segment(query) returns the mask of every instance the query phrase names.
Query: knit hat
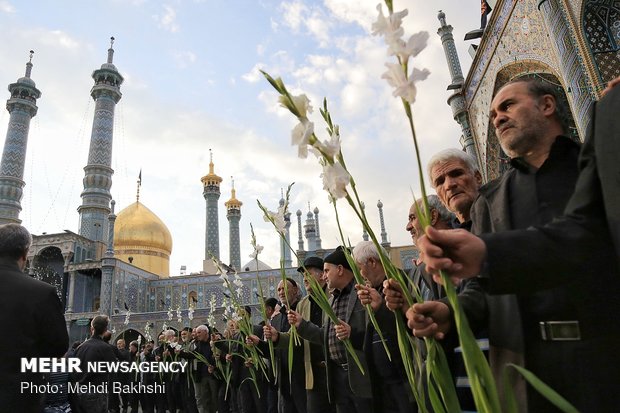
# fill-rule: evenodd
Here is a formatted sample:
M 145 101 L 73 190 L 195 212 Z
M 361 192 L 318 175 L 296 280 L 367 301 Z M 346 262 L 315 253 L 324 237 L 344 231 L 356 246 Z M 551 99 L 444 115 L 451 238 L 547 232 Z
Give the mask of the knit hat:
M 339 245 L 335 250 L 324 258 L 324 262 L 336 265 L 341 265 L 348 270 L 352 270 L 347 260 L 344 250 L 345 247 Z

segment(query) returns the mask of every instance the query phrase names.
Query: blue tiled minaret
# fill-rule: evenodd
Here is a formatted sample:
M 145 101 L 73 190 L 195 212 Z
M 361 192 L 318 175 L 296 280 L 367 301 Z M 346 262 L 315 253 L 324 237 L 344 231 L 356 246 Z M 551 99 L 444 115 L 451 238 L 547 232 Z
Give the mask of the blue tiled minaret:
M 362 237 L 364 241 L 368 241 L 369 239 L 369 235 L 365 226 L 362 225 L 363 230 Z M 365 207 L 365 205 L 362 201 L 361 204 L 362 213 L 364 213 Z
M 450 73 L 451 77 L 451 83 L 447 89 L 455 92 L 448 98 L 448 103 L 451 107 L 454 119 L 461 125 L 462 135 L 460 142 L 464 150 L 478 162 L 477 152 L 468 117 L 465 99 L 462 88 L 463 87 L 464 79 L 452 32 L 454 28 L 446 23 L 445 13 L 441 11 L 437 14 L 440 22 L 440 27 L 437 32 L 441 39 Z
M 302 233 L 302 220 L 301 222 L 302 211 L 298 209 L 296 212 L 297 217 L 298 229 L 298 251 L 303 251 L 304 249 L 304 243 Z
M 227 210 L 227 218 L 229 222 L 229 264 L 238 271 L 241 271 L 240 256 L 240 236 L 239 225 L 241 217 L 241 210 L 242 202 L 236 198 L 236 192 L 234 186 L 234 179 L 232 182 L 231 198 L 224 204 Z
M 32 58 L 34 52 L 30 50 L 30 59 L 26 66 L 26 75 L 7 87 L 11 95 L 6 106 L 10 116 L 4 148 L 0 165 L 0 224 L 13 223 L 20 223 L 19 214 L 22 209 L 21 204 L 25 182 L 23 180 L 28 135 L 30 122 L 37 112 L 36 100 L 41 96 L 41 92 L 37 89 L 34 81 L 30 78 L 33 65 Z
M 288 268 L 292 266 L 291 253 L 289 246 L 290 244 L 291 213 L 287 210 L 284 216 L 285 224 L 285 228 L 284 239 L 280 236 L 280 241 L 281 259 L 284 265 L 284 268 Z M 279 202 L 279 206 L 282 207 L 285 205 L 286 201 L 282 192 L 280 201 Z
M 381 244 L 384 248 L 388 248 L 390 246 L 390 242 L 388 241 L 383 212 L 383 203 L 379 200 L 377 204 L 377 205 L 379 212 L 380 221 L 381 235 Z
M 315 207 L 314 211 L 316 232 L 316 246 L 318 251 L 322 248 L 321 243 L 320 233 L 319 220 L 319 211 L 318 207 Z
M 210 155 L 209 174 L 201 178 L 203 185 L 203 195 L 206 201 L 206 220 L 205 243 L 205 259 L 203 263 L 203 270 L 209 274 L 215 274 L 216 269 L 212 262 L 212 256 L 219 260 L 220 259 L 219 248 L 219 234 L 218 211 L 218 202 L 220 195 L 220 185 L 223 179 L 214 173 L 213 155 L 210 150 Z
M 108 230 L 108 217 L 111 211 L 110 204 L 112 197 L 110 192 L 113 172 L 111 165 L 113 137 L 114 115 L 115 107 L 121 98 L 120 86 L 124 80 L 113 63 L 113 44 L 114 40 L 112 36 L 106 64 L 102 64 L 100 69 L 95 70 L 92 74 L 95 84 L 91 90 L 91 95 L 95 102 L 95 110 L 87 165 L 84 169 L 85 175 L 83 180 L 84 188 L 81 194 L 82 205 L 78 207 L 79 217 L 79 234 L 93 240 L 107 242 Z

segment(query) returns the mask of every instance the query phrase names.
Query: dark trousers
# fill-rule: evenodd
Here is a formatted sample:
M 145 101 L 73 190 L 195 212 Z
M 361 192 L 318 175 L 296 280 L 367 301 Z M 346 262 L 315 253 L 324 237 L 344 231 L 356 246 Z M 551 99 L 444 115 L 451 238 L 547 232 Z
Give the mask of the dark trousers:
M 348 371 L 338 366 L 333 366 L 332 370 L 333 386 L 332 388 L 336 406 L 337 413 L 372 413 L 372 397 L 361 397 L 354 395 L 351 389 L 348 376 Z
M 526 367 L 535 374 L 546 384 L 550 386 L 582 413 L 616 413 L 620 404 L 620 376 L 617 371 L 620 361 L 617 350 L 617 346 L 620 341 L 620 334 L 611 334 L 600 337 L 586 337 L 576 341 L 543 341 L 532 334 L 527 336 L 526 353 Z M 549 402 L 532 387 L 528 386 L 527 390 L 528 402 L 528 411 L 546 413 L 551 412 L 555 413 L 561 411 Z
M 301 379 L 293 383 L 292 387 L 282 386 L 279 392 L 279 413 L 307 413 L 307 398 L 305 386 L 305 378 L 302 383 Z M 304 376 L 300 377 L 304 379 Z
M 266 393 L 266 386 L 264 381 L 258 379 L 257 386 L 250 380 L 245 380 L 239 387 L 238 394 L 238 398 L 242 413 L 266 413 L 267 409 L 267 403 L 265 395 Z
M 381 380 L 381 382 L 378 386 L 378 391 L 376 395 L 379 400 L 379 403 L 375 403 L 375 413 L 410 413 L 417 412 L 417 405 L 413 400 L 413 395 L 407 381 L 393 381 Z
M 335 405 L 330 403 L 328 393 L 326 371 L 325 365 L 313 366 L 313 389 L 307 390 L 307 413 L 335 413 L 336 409 Z
M 271 382 L 267 383 L 267 413 L 278 413 L 278 387 Z
M 183 403 L 185 413 L 198 413 L 196 402 L 194 386 L 192 380 L 188 375 L 184 374 L 181 378 L 180 397 Z

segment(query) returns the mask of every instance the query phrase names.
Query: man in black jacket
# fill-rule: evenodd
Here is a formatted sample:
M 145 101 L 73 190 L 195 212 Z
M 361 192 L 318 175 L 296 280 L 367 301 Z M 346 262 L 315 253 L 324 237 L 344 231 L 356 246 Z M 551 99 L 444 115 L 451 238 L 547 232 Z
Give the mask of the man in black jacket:
M 32 241 L 31 235 L 23 226 L 16 224 L 0 225 L 0 325 L 12 332 L 10 340 L 0 340 L 0 352 L 3 356 L 3 360 L 0 364 L 0 406 L 7 411 L 25 413 L 39 413 L 42 407 L 42 394 L 32 394 L 27 391 L 21 393 L 20 384 L 24 382 L 37 385 L 43 383 L 42 375 L 35 373 L 20 373 L 20 358 L 49 357 L 60 357 L 67 351 L 69 342 L 61 302 L 54 287 L 46 283 L 34 279 L 23 273 L 26 263 L 27 253 Z
M 118 360 L 117 359 L 113 346 L 103 340 L 102 336 L 107 330 L 109 320 L 106 315 L 97 315 L 91 322 L 91 337 L 81 345 L 78 348 L 75 355 L 80 361 L 82 372 L 73 374 L 72 377 L 76 384 L 88 386 L 86 392 L 79 392 L 74 394 L 77 409 L 78 413 L 107 413 L 108 403 L 108 391 L 113 391 L 107 387 L 111 376 L 108 372 L 90 371 L 86 365 L 90 362 L 95 362 L 106 361 L 110 362 Z
M 526 365 L 545 382 L 557 390 L 582 412 L 616 412 L 618 379 L 612 369 L 619 364 L 615 344 L 620 336 L 620 326 L 618 320 L 620 286 L 616 258 L 611 247 L 610 236 L 617 229 L 618 205 L 617 167 L 618 141 L 617 109 L 620 104 L 620 90 L 614 90 L 603 100 L 607 105 L 598 105 L 591 126 L 604 133 L 598 136 L 591 131 L 580 156 L 581 170 L 575 184 L 576 189 L 565 210 L 565 217 L 543 227 L 544 221 L 524 222 L 533 211 L 523 208 L 509 212 L 512 222 L 523 222 L 527 225 L 513 225 L 505 229 L 523 229 L 537 225 L 539 229 L 483 235 L 487 242 L 487 264 L 483 270 L 481 263 L 485 256 L 484 244 L 479 249 L 480 239 L 459 231 L 452 234 L 439 234 L 430 230 L 427 235 L 446 250 L 429 244 L 429 238 L 425 237 L 420 244 L 429 269 L 445 268 L 462 277 L 483 274 L 476 281 L 492 294 L 517 293 L 522 317 Z M 517 100 L 498 100 L 499 92 L 492 110 L 501 139 L 515 137 L 514 121 L 506 112 L 518 113 L 521 103 Z M 548 161 L 555 164 L 566 162 L 568 156 L 559 151 L 558 140 L 546 151 L 526 151 L 524 167 L 532 166 L 544 174 Z M 554 205 L 560 199 L 568 199 L 572 192 L 551 197 L 525 190 L 525 198 L 536 197 L 546 202 L 539 204 L 538 213 L 560 215 L 562 208 Z M 530 411 L 551 411 L 540 398 L 532 399 L 535 393 L 529 391 L 528 400 Z M 432 335 L 437 326 L 432 323 L 427 324 L 420 317 L 418 325 Z M 575 178 L 572 170 L 569 175 L 559 176 L 565 182 Z M 597 147 L 593 140 L 595 136 L 607 146 Z M 498 221 L 491 220 L 482 224 L 496 226 Z M 501 194 L 502 186 L 490 190 Z M 483 209 L 493 203 L 487 202 L 480 205 Z M 547 191 L 558 190 L 546 184 Z M 450 266 L 451 258 L 459 265 Z M 518 191 L 528 186 L 524 183 Z

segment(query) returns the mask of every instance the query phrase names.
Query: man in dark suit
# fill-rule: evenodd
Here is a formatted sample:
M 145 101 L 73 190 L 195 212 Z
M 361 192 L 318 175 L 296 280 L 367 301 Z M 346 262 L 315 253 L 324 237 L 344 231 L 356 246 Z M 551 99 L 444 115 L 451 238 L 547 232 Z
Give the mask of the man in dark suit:
M 102 371 L 92 371 L 87 368 L 88 362 L 112 362 L 117 360 L 115 349 L 113 346 L 103 340 L 103 336 L 107 329 L 110 321 L 106 315 L 96 315 L 91 322 L 91 337 L 78 347 L 75 355 L 80 361 L 81 368 L 82 372 L 72 374 L 72 379 L 78 384 L 87 386 L 88 392 L 75 394 L 74 406 L 78 413 L 107 413 L 108 403 L 108 392 L 114 389 L 107 387 L 110 380 L 110 373 Z
M 303 340 L 303 362 L 305 369 L 306 412 L 311 413 L 335 413 L 335 406 L 329 402 L 326 372 L 326 366 L 322 344 L 312 343 L 307 340 Z M 296 270 L 304 275 L 304 285 L 308 294 L 300 299 L 295 309 L 303 319 L 308 320 L 321 328 L 323 321 L 323 312 L 312 296 L 312 284 L 309 277 L 313 277 L 321 288 L 326 289 L 326 284 L 323 274 L 324 263 L 320 257 L 311 256 L 306 258 L 303 264 Z M 289 332 L 281 332 L 272 326 L 264 326 L 265 339 L 271 339 L 277 348 L 285 351 L 289 348 L 290 336 Z
M 32 241 L 31 235 L 23 226 L 16 224 L 0 225 L 0 325 L 12 332 L 9 339 L 0 342 L 0 352 L 3 356 L 3 360 L 0 364 L 0 406 L 3 411 L 26 413 L 40 413 L 44 395 L 26 390 L 23 394 L 20 387 L 22 382 L 38 385 L 44 382 L 39 373 L 20 373 L 20 358 L 61 357 L 68 349 L 68 336 L 61 303 L 53 286 L 35 279 L 23 273 L 26 263 L 27 253 Z
M 618 269 L 620 226 L 620 204 L 617 157 L 620 152 L 620 128 L 617 115 L 620 104 L 620 89 L 613 89 L 596 105 L 588 136 L 580 155 L 580 171 L 575 188 L 562 217 L 545 226 L 531 227 L 525 230 L 482 235 L 480 239 L 462 231 L 438 232 L 430 230 L 420 243 L 429 270 L 447 269 L 455 277 L 470 277 L 481 274 L 478 280 L 490 293 L 517 293 L 524 298 L 541 297 L 550 292 L 564 292 L 548 296 L 548 301 L 531 302 L 531 312 L 541 311 L 570 304 L 575 311 L 567 321 L 559 310 L 552 321 L 541 320 L 529 330 L 530 335 L 537 327 L 540 341 L 535 343 L 538 354 L 547 355 L 543 361 L 546 368 L 534 372 L 543 376 L 564 377 L 569 382 L 561 393 L 582 412 L 615 412 L 620 402 L 617 390 L 620 386 L 620 379 L 614 371 L 620 362 L 615 348 L 620 337 L 620 324 L 617 315 L 620 310 L 620 273 Z M 437 327 L 431 323 L 426 326 L 430 332 Z M 559 339 L 564 342 L 562 351 L 558 351 Z M 566 357 L 567 363 L 555 362 Z M 528 349 L 526 344 L 526 361 L 528 357 Z M 523 333 L 528 336 L 527 326 Z
M 328 317 L 324 318 L 322 327 L 317 326 L 307 320 L 303 320 L 299 314 L 293 311 L 289 311 L 289 322 L 297 327 L 301 337 L 311 342 L 322 344 L 326 362 L 327 376 L 327 382 L 330 400 L 335 404 L 338 413 L 347 413 L 351 412 L 364 413 L 372 412 L 372 389 L 363 347 L 366 330 L 367 318 L 366 310 L 360 302 L 354 288 L 355 280 L 341 245 L 335 251 L 324 258 L 324 271 L 328 287 L 332 292 L 331 306 L 341 322 L 335 326 Z M 342 340 L 350 339 L 352 345 L 365 373 L 361 372 L 353 358 L 346 350 Z

